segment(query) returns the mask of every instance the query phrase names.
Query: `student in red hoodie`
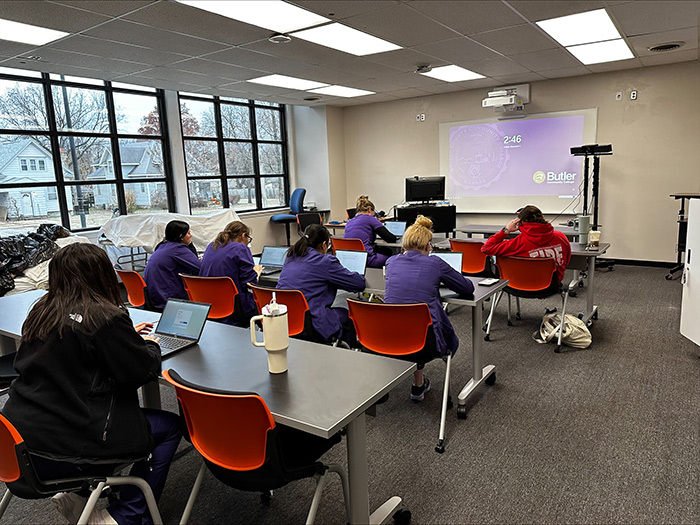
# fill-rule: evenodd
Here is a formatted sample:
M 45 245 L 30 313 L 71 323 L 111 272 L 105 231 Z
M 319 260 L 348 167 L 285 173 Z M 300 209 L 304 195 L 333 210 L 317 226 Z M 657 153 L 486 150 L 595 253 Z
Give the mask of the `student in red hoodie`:
M 556 265 L 559 283 L 563 280 L 565 271 L 571 257 L 570 243 L 564 234 L 555 230 L 551 224 L 547 222 L 542 213 L 536 206 L 528 205 L 520 210 L 517 217 L 509 222 L 502 230 L 488 238 L 482 248 L 482 252 L 488 255 L 503 256 L 542 257 L 554 257 Z M 520 234 L 514 238 L 507 239 L 508 235 L 520 229 Z

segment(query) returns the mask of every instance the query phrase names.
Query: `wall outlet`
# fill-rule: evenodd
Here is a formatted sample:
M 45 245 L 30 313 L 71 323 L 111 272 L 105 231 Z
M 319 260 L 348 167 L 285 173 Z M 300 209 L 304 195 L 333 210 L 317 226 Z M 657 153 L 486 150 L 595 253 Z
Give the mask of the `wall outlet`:
M 617 101 L 621 101 L 622 99 L 622 92 L 617 92 L 615 96 L 615 100 Z
M 416 121 L 419 122 L 423 122 L 427 119 L 426 118 L 425 114 L 421 113 L 416 115 Z
M 637 100 L 637 93 L 639 93 L 635 90 L 632 90 L 630 93 L 630 100 Z

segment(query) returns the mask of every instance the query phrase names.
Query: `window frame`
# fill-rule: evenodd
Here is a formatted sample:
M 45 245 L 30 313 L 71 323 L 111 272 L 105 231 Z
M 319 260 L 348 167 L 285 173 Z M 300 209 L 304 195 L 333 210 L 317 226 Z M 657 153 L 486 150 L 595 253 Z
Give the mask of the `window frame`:
M 218 181 L 221 187 L 221 205 L 222 209 L 232 208 L 239 213 L 276 210 L 288 207 L 289 203 L 289 177 L 288 140 L 285 105 L 281 104 L 270 105 L 262 101 L 248 100 L 226 100 L 225 97 L 178 92 L 178 108 L 183 146 L 183 150 L 187 141 L 198 141 L 216 144 L 219 174 L 215 176 L 194 176 L 189 174 L 186 159 L 185 165 L 188 199 L 191 209 L 192 197 L 190 190 L 190 182 Z M 186 135 L 182 125 L 182 104 L 188 101 L 213 103 L 216 137 L 193 136 Z M 247 108 L 250 127 L 250 139 L 224 138 L 221 111 L 221 106 L 235 106 Z M 245 175 L 227 175 L 225 144 L 242 143 L 251 145 L 252 152 L 253 172 Z M 231 206 L 228 187 L 228 181 L 237 179 L 253 179 L 255 192 L 255 207 L 236 209 Z M 263 109 L 279 112 L 281 140 L 262 140 L 258 138 L 256 114 L 256 109 Z M 280 145 L 282 157 L 282 174 L 261 175 L 258 151 L 259 144 L 271 144 Z M 263 207 L 263 196 L 264 186 L 263 181 L 267 178 L 283 178 L 283 205 Z
M 72 206 L 67 202 L 66 192 L 67 188 L 106 186 L 116 187 L 117 207 L 120 215 L 128 215 L 125 188 L 127 184 L 146 183 L 164 183 L 167 201 L 167 212 L 175 212 L 175 191 L 167 119 L 165 113 L 164 90 L 145 87 L 142 92 L 136 85 L 133 89 L 124 86 L 114 87 L 110 81 L 97 80 L 97 83 L 83 83 L 78 81 L 52 79 L 48 73 L 42 73 L 40 77 L 23 75 L 18 70 L 18 74 L 0 73 L 0 80 L 41 85 L 43 92 L 43 97 L 48 123 L 48 129 L 0 128 L 0 136 L 15 135 L 30 137 L 42 136 L 47 137 L 51 147 L 51 159 L 55 180 L 4 184 L 0 183 L 0 190 L 20 188 L 52 188 L 56 191 L 61 225 L 74 232 L 98 230 L 100 226 L 71 227 Z M 104 133 L 78 132 L 69 130 L 59 131 L 57 127 L 52 87 L 69 87 L 104 92 L 110 132 Z M 63 164 L 60 151 L 60 139 L 65 137 L 94 137 L 104 139 L 110 143 L 112 156 L 111 162 L 114 178 L 101 180 L 79 179 L 67 180 L 63 172 Z M 118 133 L 114 93 L 146 95 L 154 98 L 159 113 L 160 135 L 147 135 Z M 161 146 L 163 177 L 125 177 L 122 168 L 119 141 L 123 140 L 151 138 L 160 142 Z M 32 171 L 26 159 L 20 159 L 20 169 L 22 173 Z

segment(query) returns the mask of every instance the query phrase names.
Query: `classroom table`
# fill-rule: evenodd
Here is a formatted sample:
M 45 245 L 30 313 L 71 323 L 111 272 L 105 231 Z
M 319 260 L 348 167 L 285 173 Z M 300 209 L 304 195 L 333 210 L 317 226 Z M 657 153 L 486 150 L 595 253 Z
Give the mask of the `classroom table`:
M 468 224 L 455 229 L 455 232 L 459 232 L 467 234 L 470 239 L 473 234 L 480 234 L 485 238 L 494 234 L 503 229 L 503 225 L 492 225 Z M 563 233 L 571 240 L 577 239 L 580 233 L 574 228 L 566 226 L 555 226 L 554 229 Z

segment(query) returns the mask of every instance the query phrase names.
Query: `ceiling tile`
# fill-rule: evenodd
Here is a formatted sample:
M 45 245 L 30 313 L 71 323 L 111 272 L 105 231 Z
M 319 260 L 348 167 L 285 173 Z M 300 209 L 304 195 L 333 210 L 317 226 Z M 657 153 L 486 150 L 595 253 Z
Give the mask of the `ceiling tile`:
M 108 21 L 109 17 L 79 10 L 67 6 L 45 2 L 38 6 L 37 1 L 3 1 L 0 13 L 1 18 L 9 20 L 67 32 L 78 32 Z
M 434 85 L 423 88 L 424 90 L 434 94 L 455 92 L 473 89 L 479 89 L 499 85 L 498 82 L 491 79 L 478 79 L 470 82 L 469 86 L 465 86 L 460 83 L 443 83 L 439 85 Z
M 154 69 L 145 70 L 139 73 L 140 77 L 151 78 L 159 80 L 164 80 L 188 83 L 202 86 L 213 85 L 218 85 L 227 83 L 229 81 L 210 75 L 206 75 L 167 68 L 152 68 Z
M 290 74 L 297 70 L 307 68 L 310 64 L 303 63 L 257 52 L 242 48 L 230 48 L 225 50 L 209 54 L 204 57 L 206 59 L 242 67 L 251 68 L 256 70 L 280 74 Z
M 114 78 L 120 82 L 121 82 L 165 89 L 169 89 L 183 91 L 195 91 L 200 89 L 205 86 L 200 86 L 181 82 L 177 82 L 150 78 L 139 75 L 122 75 Z
M 663 53 L 654 53 L 653 55 L 641 57 L 640 60 L 644 66 L 651 66 L 688 61 L 698 60 L 698 50 L 696 47 L 695 49 L 681 50 Z
M 586 75 L 592 72 L 584 66 L 581 66 L 565 68 L 543 71 L 540 72 L 543 77 L 550 79 L 567 77 L 578 76 Z
M 109 41 L 87 36 L 75 35 L 52 44 L 50 47 L 63 50 L 93 54 L 110 58 L 115 58 L 146 63 L 153 66 L 164 65 L 184 59 L 186 56 L 169 52 L 154 50 L 135 45 Z
M 344 24 L 404 47 L 412 47 L 423 44 L 440 41 L 458 36 L 458 33 L 432 20 L 421 13 L 412 9 L 406 4 L 400 4 L 380 10 L 346 19 Z
M 214 76 L 234 80 L 246 80 L 260 76 L 260 72 L 250 69 L 222 63 L 199 58 L 195 58 L 169 64 L 171 68 L 174 69 Z
M 521 65 L 533 71 L 538 71 L 538 72 L 569 67 L 575 67 L 581 64 L 579 61 L 563 48 L 551 49 L 514 55 L 509 56 L 511 59 Z
M 497 57 L 488 59 L 474 61 L 465 63 L 463 67 L 488 77 L 525 73 L 529 72 L 529 70 L 506 57 Z
M 493 78 L 505 84 L 515 84 L 533 82 L 539 81 L 546 80 L 545 77 L 535 73 L 526 73 L 522 74 L 512 75 L 498 76 Z
M 122 20 L 114 20 L 101 26 L 88 30 L 84 34 L 107 40 L 138 45 L 159 50 L 196 56 L 217 51 L 227 47 L 223 44 L 184 35 L 144 25 Z
M 390 4 L 397 4 L 398 2 L 394 0 L 390 1 L 382 0 L 344 1 L 306 0 L 292 0 L 288 2 L 325 17 L 338 21 L 351 17 L 368 13 L 385 8 Z
M 471 36 L 471 38 L 487 47 L 505 55 L 517 53 L 524 53 L 548 49 L 555 48 L 559 45 L 532 25 L 526 24 L 518 26 L 476 34 Z
M 431 95 L 432 93 L 426 90 L 414 88 L 408 88 L 394 91 L 387 91 L 383 94 L 395 96 L 400 99 L 420 97 Z
M 485 1 L 457 1 L 451 0 L 445 1 L 441 0 L 431 1 L 418 0 L 409 3 L 408 6 L 423 13 L 432 19 L 464 35 L 512 26 L 524 23 L 523 19 L 503 2 Z
M 42 52 L 42 61 L 47 63 L 90 68 L 112 73 L 129 74 L 143 70 L 149 67 L 147 64 L 138 63 L 134 62 L 72 52 L 53 49 L 44 49 Z
M 295 72 L 295 75 L 301 78 L 328 84 L 333 84 L 342 85 L 348 87 L 356 87 L 357 82 L 365 81 L 366 77 L 354 74 L 344 71 L 327 68 L 315 67 L 304 69 L 302 69 Z
M 57 0 L 59 3 L 85 10 L 110 16 L 117 17 L 154 3 L 159 0 Z
M 605 72 L 637 68 L 642 66 L 642 62 L 638 58 L 632 59 L 612 62 L 597 64 L 593 64 L 585 66 L 590 70 L 595 73 Z
M 499 55 L 476 42 L 466 37 L 462 37 L 425 45 L 417 46 L 415 50 L 444 60 L 452 64 L 461 65 L 464 63 L 482 59 L 499 57 Z
M 22 55 L 39 54 L 42 48 L 37 46 L 8 41 L 0 40 L 0 49 L 3 55 L 8 56 Z
M 405 71 L 414 71 L 420 65 L 430 64 L 432 67 L 436 67 L 450 64 L 450 62 L 436 58 L 427 54 L 411 49 L 403 49 L 368 56 L 364 58 L 369 61 L 393 67 Z
M 129 20 L 171 31 L 177 32 L 224 43 L 235 45 L 267 38 L 271 35 L 271 31 L 186 5 L 169 2 L 160 2 L 123 17 Z
M 700 13 L 700 1 L 668 1 L 640 1 L 617 5 L 610 8 L 619 25 L 627 36 L 632 36 L 691 27 L 697 27 Z
M 292 40 L 285 44 L 275 44 L 268 41 L 267 39 L 249 43 L 238 47 L 254 51 L 306 63 L 310 65 L 326 65 L 339 57 L 355 57 L 346 53 L 300 39 L 292 36 Z
M 605 7 L 605 2 L 601 1 L 571 1 L 551 0 L 547 1 L 515 0 L 509 0 L 507 3 L 513 7 L 518 12 L 524 16 L 529 20 L 534 22 L 598 9 Z
M 649 51 L 648 47 L 664 43 L 675 42 L 684 42 L 684 44 L 678 51 L 690 49 L 696 49 L 698 46 L 698 30 L 696 26 L 692 28 L 682 29 L 674 31 L 647 34 L 638 36 L 629 37 L 628 41 L 637 56 L 645 56 L 658 55 L 659 53 Z M 667 54 L 667 52 L 660 54 Z

